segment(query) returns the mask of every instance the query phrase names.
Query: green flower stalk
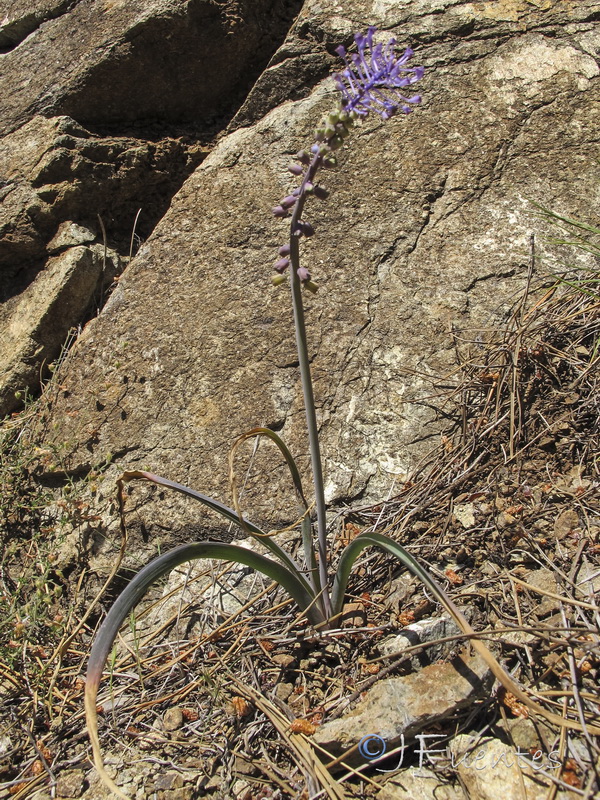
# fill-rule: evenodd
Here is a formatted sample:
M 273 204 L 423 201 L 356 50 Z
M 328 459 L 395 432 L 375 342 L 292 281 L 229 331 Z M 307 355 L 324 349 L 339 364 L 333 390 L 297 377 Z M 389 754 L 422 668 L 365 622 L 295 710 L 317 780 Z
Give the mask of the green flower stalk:
M 89 657 L 85 694 L 86 719 L 96 766 L 103 781 L 117 796 L 126 797 L 104 770 L 99 741 L 96 706 L 98 690 L 103 670 L 121 626 L 152 584 L 184 561 L 201 558 L 216 558 L 245 564 L 277 581 L 295 601 L 310 623 L 317 629 L 331 629 L 341 615 L 347 583 L 353 563 L 365 547 L 375 546 L 396 556 L 444 603 L 444 594 L 423 568 L 398 544 L 377 534 L 364 534 L 356 538 L 343 554 L 330 593 L 326 531 L 326 512 L 315 406 L 309 363 L 302 293 L 303 288 L 313 292 L 318 289 L 307 269 L 300 265 L 300 240 L 315 233 L 313 226 L 301 217 L 307 200 L 311 196 L 324 200 L 329 193 L 317 181 L 318 170 L 336 166 L 336 152 L 343 144 L 356 120 L 374 111 L 386 119 L 399 109 L 407 113 L 420 97 L 405 98 L 400 90 L 421 78 L 424 69 L 406 67 L 411 50 L 396 58 L 393 39 L 385 49 L 373 43 L 374 27 L 365 34 L 355 36 L 357 53 L 348 57 L 343 47 L 338 50 L 347 67 L 335 79 L 341 94 L 340 106 L 328 115 L 317 131 L 310 153 L 301 151 L 289 169 L 292 174 L 301 178 L 300 186 L 287 195 L 271 210 L 276 218 L 290 218 L 290 241 L 279 248 L 274 280 L 276 284 L 286 280 L 287 269 L 291 271 L 291 293 L 315 494 L 317 537 L 316 553 L 309 507 L 295 461 L 280 437 L 270 429 L 256 428 L 242 435 L 234 445 L 230 459 L 230 472 L 234 503 L 232 508 L 185 486 L 147 472 L 125 472 L 118 481 L 122 532 L 125 541 L 124 508 L 124 485 L 132 479 L 147 480 L 193 498 L 260 541 L 271 553 L 265 556 L 234 544 L 207 541 L 185 544 L 157 557 L 135 576 L 111 608 L 97 634 Z M 273 537 L 242 516 L 235 487 L 233 457 L 240 442 L 256 436 L 268 438 L 280 451 L 286 461 L 304 510 L 299 524 L 304 552 L 304 564 L 299 564 L 275 542 Z
M 355 36 L 357 52 L 348 58 L 345 48 L 339 47 L 337 51 L 347 64 L 343 72 L 334 77 L 341 94 L 340 106 L 328 114 L 322 124 L 315 132 L 315 142 L 311 147 L 312 157 L 302 150 L 297 155 L 298 162 L 287 167 L 293 175 L 302 177 L 301 185 L 271 210 L 276 218 L 291 217 L 289 243 L 279 248 L 280 259 L 273 265 L 277 273 L 273 281 L 276 286 L 282 283 L 282 274 L 291 266 L 291 290 L 297 348 L 305 408 L 312 471 L 315 494 L 319 580 L 324 614 L 329 619 L 332 613 L 328 582 L 328 558 L 324 483 L 313 389 L 309 361 L 301 286 L 315 292 L 317 288 L 308 270 L 300 265 L 300 239 L 315 234 L 312 225 L 302 219 L 305 203 L 311 195 L 324 200 L 328 195 L 328 191 L 315 182 L 320 167 L 332 167 L 336 165 L 335 153 L 343 144 L 356 120 L 366 117 L 372 110 L 386 120 L 400 110 L 407 115 L 422 98 L 418 95 L 408 98 L 403 93 L 403 89 L 421 79 L 424 72 L 423 67 L 408 67 L 407 63 L 414 52 L 408 47 L 399 59 L 395 53 L 395 39 L 390 39 L 384 51 L 382 44 L 373 45 L 374 27 L 370 27 L 366 35 L 359 34 Z
M 300 185 L 273 208 L 274 217 L 290 219 L 289 242 L 280 246 L 275 266 L 274 284 L 286 281 L 289 269 L 296 337 L 305 407 L 315 495 L 317 538 L 316 553 L 309 507 L 295 460 L 280 437 L 270 429 L 256 428 L 239 437 L 230 453 L 230 471 L 234 508 L 175 482 L 147 472 L 125 472 L 118 481 L 123 542 L 126 538 L 124 519 L 124 485 L 133 479 L 146 480 L 193 498 L 262 543 L 270 553 L 263 555 L 234 544 L 206 541 L 184 544 L 155 558 L 134 577 L 111 608 L 97 634 L 89 657 L 85 693 L 86 720 L 96 767 L 104 783 L 119 797 L 128 799 L 104 770 L 98 730 L 97 697 L 103 670 L 121 626 L 152 584 L 180 564 L 193 559 L 216 558 L 245 564 L 278 582 L 295 601 L 311 625 L 320 630 L 334 627 L 341 614 L 350 573 L 357 559 L 366 547 L 376 547 L 398 559 L 427 589 L 459 626 L 502 685 L 532 711 L 560 727 L 600 734 L 600 726 L 547 711 L 525 694 L 491 654 L 457 607 L 427 571 L 401 545 L 389 538 L 368 530 L 359 534 L 342 552 L 330 589 L 329 581 L 324 490 L 314 399 L 309 364 L 302 293 L 303 288 L 313 292 L 317 289 L 308 270 L 300 265 L 300 240 L 314 234 L 314 227 L 302 217 L 306 201 L 311 196 L 326 200 L 327 192 L 317 181 L 318 170 L 335 166 L 337 152 L 343 144 L 356 120 L 375 112 L 386 120 L 399 111 L 407 113 L 421 100 L 418 95 L 407 97 L 403 91 L 422 77 L 424 68 L 407 66 L 413 52 L 409 48 L 399 57 L 395 51 L 395 40 L 390 39 L 385 47 L 374 43 L 375 28 L 369 28 L 366 34 L 355 36 L 356 52 L 349 56 L 344 48 L 337 48 L 346 68 L 334 78 L 341 95 L 339 107 L 330 113 L 316 132 L 310 154 L 302 151 L 297 156 L 297 162 L 289 166 L 290 172 L 301 179 Z M 287 464 L 303 511 L 299 523 L 304 553 L 304 564 L 299 564 L 266 533 L 242 515 L 238 500 L 233 462 L 237 446 L 253 437 L 265 437 L 279 449 Z

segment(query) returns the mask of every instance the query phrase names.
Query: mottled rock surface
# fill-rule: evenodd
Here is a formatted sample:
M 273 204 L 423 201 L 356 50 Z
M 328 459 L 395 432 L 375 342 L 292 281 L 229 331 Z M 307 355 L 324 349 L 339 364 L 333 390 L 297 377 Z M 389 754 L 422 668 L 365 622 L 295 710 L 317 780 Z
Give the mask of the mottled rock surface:
M 314 734 L 314 741 L 332 755 L 336 756 L 348 753 L 343 760 L 350 764 L 364 763 L 365 759 L 361 750 L 347 753 L 365 737 L 374 734 L 385 742 L 385 749 L 371 750 L 366 752 L 387 753 L 410 742 L 429 725 L 453 713 L 478 699 L 489 695 L 494 679 L 488 668 L 478 656 L 463 656 L 451 662 L 427 666 L 419 672 L 396 678 L 383 679 L 377 682 L 351 711 L 340 718 L 323 724 Z
M 437 436 L 431 378 L 452 372 L 461 338 L 476 339 L 508 313 L 529 268 L 531 233 L 543 230 L 531 200 L 583 219 L 599 198 L 596 166 L 600 99 L 597 56 L 600 45 L 597 3 L 590 0 L 467 2 L 463 0 L 308 2 L 264 70 L 299 6 L 260 2 L 83 2 L 74 5 L 41 2 L 34 13 L 14 2 L 1 25 L 7 87 L 0 154 L 10 149 L 9 134 L 26 143 L 38 137 L 42 149 L 17 148 L 24 162 L 7 183 L 6 274 L 27 286 L 48 262 L 48 245 L 65 222 L 89 227 L 99 209 L 84 203 L 88 187 L 133 211 L 147 188 L 134 164 L 151 161 L 153 125 L 163 125 L 155 151 L 168 154 L 154 174 L 178 169 L 179 182 L 164 185 L 164 204 L 153 202 L 154 222 L 170 206 L 138 252 L 102 313 L 85 328 L 61 375 L 61 391 L 50 413 L 51 444 L 70 455 L 59 467 L 77 477 L 109 457 L 116 463 L 101 493 L 112 498 L 112 478 L 120 469 L 143 467 L 228 499 L 226 452 L 236 436 L 257 423 L 280 430 L 306 473 L 308 464 L 288 294 L 270 286 L 270 267 L 287 227 L 269 217 L 269 208 L 296 183 L 285 169 L 293 153 L 310 143 L 314 126 L 335 101 L 332 81 L 324 77 L 336 62 L 335 48 L 370 23 L 416 49 L 416 62 L 426 65 L 422 105 L 412 116 L 385 123 L 373 118 L 356 130 L 340 157 L 340 169 L 325 176 L 331 199 L 310 205 L 307 215 L 318 231 L 302 252 L 321 290 L 307 299 L 309 334 L 329 502 L 382 498 Z M 142 556 L 192 535 L 232 535 L 172 498 L 154 502 L 152 492 L 140 493 L 136 517 Z M 296 510 L 283 465 L 262 447 L 247 482 L 245 508 L 269 528 L 289 523 Z M 167 124 L 228 125 L 229 131 L 172 198 L 193 162 L 193 142 L 163 135 Z M 23 205 L 11 209 L 13 193 L 20 192 Z M 126 257 L 126 238 L 121 228 L 119 252 Z M 73 190 L 78 214 L 66 202 Z M 120 124 L 119 142 L 108 143 Z M 33 223 L 24 209 L 36 207 Z M 90 174 L 80 184 L 78 168 Z M 79 126 L 60 134 L 63 124 Z
M 473 739 L 467 735 L 458 735 L 450 744 L 453 765 L 455 765 L 462 784 L 471 796 L 487 800 L 494 800 L 499 797 L 509 800 L 541 800 L 547 796 L 552 784 L 549 775 L 555 777 L 559 769 L 558 752 L 547 753 L 542 749 L 531 752 L 514 747 L 492 737 L 483 737 L 479 740 Z M 572 792 L 557 792 L 557 797 L 566 799 Z
M 101 315 L 88 325 L 70 357 L 61 382 L 67 391 L 52 413 L 58 425 L 53 437 L 72 452 L 68 468 L 80 474 L 111 453 L 119 468 L 147 468 L 228 499 L 226 454 L 236 435 L 260 423 L 280 431 L 306 471 L 304 424 L 287 290 L 270 287 L 270 268 L 287 227 L 269 217 L 269 208 L 295 185 L 286 168 L 293 153 L 310 143 L 313 127 L 336 100 L 330 79 L 299 89 L 298 77 L 311 59 L 313 75 L 329 68 L 334 48 L 371 22 L 414 48 L 427 73 L 420 87 L 425 101 L 413 115 L 386 123 L 371 118 L 355 132 L 340 157 L 341 167 L 325 177 L 332 196 L 326 203 L 311 202 L 307 215 L 318 232 L 303 248 L 303 259 L 322 289 L 307 299 L 309 337 L 322 437 L 328 501 L 379 500 L 437 436 L 431 408 L 432 377 L 452 373 L 456 357 L 454 336 L 476 339 L 507 314 L 524 281 L 530 258 L 530 236 L 542 229 L 531 200 L 584 219 L 599 197 L 596 171 L 600 90 L 596 54 L 600 44 L 596 2 L 395 2 L 306 3 L 295 25 L 240 112 L 242 121 L 258 119 L 252 126 L 233 127 L 178 192 L 167 213 L 131 264 Z M 270 527 L 289 523 L 295 507 L 282 498 L 292 494 L 281 462 L 259 453 L 255 463 L 259 477 L 248 479 L 245 508 Z M 197 512 L 169 499 L 139 507 L 134 521 L 150 542 L 169 543 L 207 530 Z M 285 95 L 305 97 L 275 106 Z
M 93 242 L 104 240 L 126 258 L 135 243 L 149 235 L 187 175 L 199 164 L 213 136 L 229 122 L 286 32 L 300 2 L 191 0 L 76 2 L 10 0 L 0 12 L 0 67 L 2 74 L 3 111 L 0 126 L 0 335 L 10 329 L 3 348 L 11 357 L 0 357 L 0 415 L 19 406 L 14 392 L 38 389 L 45 361 L 57 356 L 67 333 L 63 330 L 58 339 L 44 337 L 41 346 L 29 347 L 43 320 L 33 312 L 45 299 L 37 294 L 37 276 L 52 269 L 50 241 L 66 221 L 94 230 Z M 112 277 L 79 294 L 77 306 L 72 295 L 66 305 L 54 303 L 52 314 L 63 318 L 67 326 L 82 323 L 102 302 Z M 14 332 L 22 331 L 22 338 L 14 344 Z

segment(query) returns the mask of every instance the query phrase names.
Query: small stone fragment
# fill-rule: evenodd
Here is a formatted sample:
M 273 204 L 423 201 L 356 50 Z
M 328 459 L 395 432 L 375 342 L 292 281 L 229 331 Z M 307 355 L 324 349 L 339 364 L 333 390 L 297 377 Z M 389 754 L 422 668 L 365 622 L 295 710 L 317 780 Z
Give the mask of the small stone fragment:
M 489 738 L 477 740 L 467 735 L 459 735 L 450 742 L 453 764 L 456 768 L 469 797 L 475 797 L 479 800 L 540 800 L 547 798 L 550 782 L 539 772 L 543 768 L 549 771 L 555 770 L 559 762 L 552 762 L 552 754 L 547 754 L 537 751 L 532 754 L 515 749 L 495 738 Z
M 504 529 L 513 525 L 517 521 L 515 517 L 506 511 L 502 511 L 496 518 L 496 523 L 499 529 Z
M 273 656 L 273 662 L 284 669 L 288 668 L 295 663 L 295 658 L 288 654 L 283 653 Z
M 174 707 L 166 710 L 163 716 L 163 725 L 165 731 L 174 731 L 180 728 L 183 724 L 183 714 L 181 708 L 178 707 Z
M 167 791 L 183 787 L 184 782 L 181 773 L 171 770 L 158 775 L 155 784 L 155 791 Z
M 413 769 L 403 770 L 393 775 L 376 796 L 376 800 L 464 800 L 464 795 L 461 789 L 441 782 L 440 776 L 433 771 L 422 766 L 417 770 Z
M 558 594 L 556 582 L 553 573 L 548 569 L 543 568 L 527 573 L 523 580 L 547 593 Z M 532 592 L 536 600 L 535 612 L 538 617 L 542 617 L 559 609 L 559 601 L 549 596 Z
M 280 683 L 276 685 L 275 694 L 278 698 L 284 702 L 288 699 L 293 692 L 294 688 L 293 684 L 289 683 Z
M 560 514 L 555 521 L 554 526 L 554 534 L 558 540 L 564 538 L 575 530 L 579 528 L 579 518 L 577 512 L 572 509 L 567 509 Z
M 347 628 L 365 627 L 367 621 L 364 606 L 360 603 L 348 603 L 344 605 L 342 616 L 340 622 L 340 627 Z
M 85 774 L 83 770 L 65 770 L 58 775 L 57 780 L 56 792 L 58 797 L 67 798 L 77 798 L 82 795 L 84 787 L 84 780 Z
M 453 509 L 453 514 L 456 520 L 466 529 L 474 527 L 475 523 L 474 503 L 466 503 L 464 504 L 455 505 Z

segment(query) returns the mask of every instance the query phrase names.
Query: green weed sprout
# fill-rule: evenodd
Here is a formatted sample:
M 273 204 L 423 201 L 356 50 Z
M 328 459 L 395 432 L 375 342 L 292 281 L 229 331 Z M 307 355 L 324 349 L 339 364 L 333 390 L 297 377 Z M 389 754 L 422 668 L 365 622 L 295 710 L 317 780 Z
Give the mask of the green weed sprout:
M 133 479 L 142 479 L 179 492 L 198 501 L 261 542 L 274 558 L 228 543 L 208 541 L 185 544 L 157 557 L 137 574 L 114 603 L 96 636 L 88 663 L 85 694 L 87 724 L 97 770 L 107 786 L 118 796 L 128 799 L 104 771 L 97 728 L 96 698 L 103 670 L 120 626 L 153 583 L 182 563 L 195 559 L 221 559 L 249 566 L 279 583 L 295 601 L 309 622 L 320 631 L 333 628 L 341 615 L 347 583 L 354 563 L 365 548 L 376 547 L 394 556 L 419 579 L 472 640 L 472 645 L 503 685 L 529 707 L 564 727 L 563 718 L 547 712 L 529 698 L 506 673 L 482 643 L 463 615 L 429 573 L 399 544 L 381 534 L 366 531 L 358 535 L 342 552 L 334 577 L 330 582 L 323 477 L 306 335 L 302 290 L 318 291 L 309 271 L 300 265 L 300 240 L 314 234 L 313 226 L 302 218 L 305 203 L 311 196 L 325 200 L 329 192 L 316 181 L 319 170 L 336 166 L 336 152 L 343 144 L 355 122 L 373 112 L 387 120 L 398 112 L 407 113 L 422 99 L 418 95 L 406 97 L 404 91 L 422 77 L 424 68 L 408 66 L 412 50 L 396 55 L 394 38 L 385 46 L 373 43 L 375 28 L 371 27 L 366 34 L 355 35 L 356 53 L 348 54 L 342 46 L 337 50 L 346 67 L 334 78 L 341 97 L 338 107 L 329 114 L 317 130 L 310 154 L 302 150 L 288 170 L 301 179 L 299 187 L 272 209 L 275 218 L 290 219 L 289 242 L 280 247 L 273 284 L 285 283 L 289 271 L 299 365 L 305 406 L 315 499 L 316 536 L 296 463 L 282 439 L 269 428 L 256 428 L 242 435 L 234 445 L 230 458 L 230 472 L 232 476 L 234 451 L 241 442 L 254 437 L 267 437 L 279 448 L 289 468 L 303 511 L 300 524 L 305 562 L 300 565 L 265 532 L 242 516 L 233 479 L 234 508 L 168 479 L 143 471 L 125 471 L 118 482 L 123 527 L 124 484 Z M 577 727 L 577 722 L 569 720 L 570 727 Z

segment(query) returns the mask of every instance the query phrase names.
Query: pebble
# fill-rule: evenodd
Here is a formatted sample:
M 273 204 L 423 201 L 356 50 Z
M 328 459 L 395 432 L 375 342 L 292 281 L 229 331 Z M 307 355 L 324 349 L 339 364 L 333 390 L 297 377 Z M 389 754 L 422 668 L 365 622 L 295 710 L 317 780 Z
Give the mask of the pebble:
M 181 708 L 177 707 L 174 707 L 166 710 L 163 716 L 163 725 L 165 731 L 174 731 L 180 728 L 183 724 L 183 714 Z

